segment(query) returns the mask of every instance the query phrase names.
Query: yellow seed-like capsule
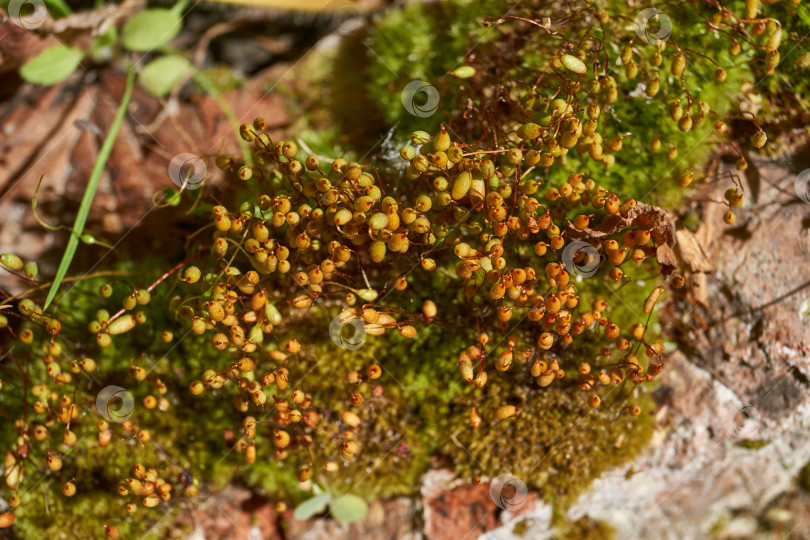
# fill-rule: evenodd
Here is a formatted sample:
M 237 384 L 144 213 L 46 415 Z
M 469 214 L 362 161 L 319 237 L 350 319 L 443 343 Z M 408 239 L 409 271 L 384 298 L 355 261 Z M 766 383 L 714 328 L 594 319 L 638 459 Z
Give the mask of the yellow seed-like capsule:
M 671 70 L 671 74 L 674 76 L 679 77 L 683 74 L 686 64 L 686 58 L 682 53 L 678 52 L 672 59 Z
M 361 420 L 359 416 L 353 412 L 349 411 L 344 411 L 341 416 L 342 421 L 351 427 L 355 428 L 361 425 Z
M 59 471 L 62 467 L 62 462 L 61 457 L 55 454 L 51 454 L 49 453 L 47 457 L 47 462 L 48 466 L 51 471 Z
M 133 329 L 136 325 L 135 317 L 131 314 L 125 314 L 110 323 L 107 330 L 110 335 L 116 335 L 125 333 Z
M 13 271 L 18 271 L 23 269 L 24 265 L 22 259 L 18 256 L 14 254 L 8 253 L 0 254 L 0 264 Z
M 305 294 L 304 295 L 300 295 L 296 297 L 292 300 L 292 306 L 301 309 L 309 308 L 312 304 L 312 298 Z
M 437 307 L 435 303 L 431 300 L 424 300 L 422 307 L 423 313 L 426 317 L 430 319 L 434 318 L 437 314 Z
M 0 529 L 8 528 L 12 526 L 15 520 L 14 514 L 10 512 L 0 513 Z
M 451 196 L 453 200 L 460 200 L 467 194 L 472 184 L 472 175 L 468 172 L 462 172 L 454 181 L 451 191 Z
M 277 448 L 285 448 L 289 445 L 290 441 L 290 435 L 286 431 L 280 430 L 274 430 L 273 439 L 274 439 L 274 443 Z
M 476 406 L 472 405 L 470 412 L 470 423 L 473 428 L 477 428 L 481 425 L 482 419 L 480 414 Z
M 759 8 L 759 0 L 746 0 L 745 5 L 745 18 L 750 20 L 756 18 Z
M 310 469 L 307 467 L 308 468 L 301 469 L 298 474 L 298 478 L 299 482 L 305 482 L 310 479 L 311 473 Z
M 542 387 L 546 387 L 550 385 L 556 377 L 556 370 L 550 369 L 542 373 L 536 380 L 537 384 Z
M 504 405 L 495 410 L 495 420 L 502 420 L 516 416 L 519 414 L 519 409 L 512 405 Z
M 575 73 L 582 74 L 586 73 L 587 67 L 582 61 L 574 56 L 566 54 L 562 56 L 560 60 L 565 68 Z
M 417 331 L 415 327 L 407 325 L 399 328 L 399 333 L 404 337 L 410 339 L 416 337 Z
M 369 254 L 372 261 L 376 263 L 380 263 L 384 260 L 387 248 L 385 242 L 381 241 L 373 241 L 369 247 Z
M 76 488 L 75 484 L 71 481 L 67 481 L 63 487 L 63 493 L 66 497 L 70 497 L 74 496 L 76 492 Z
M 465 355 L 459 359 L 459 370 L 461 375 L 463 379 L 469 382 L 472 382 L 474 375 L 471 359 Z
M 643 306 L 643 310 L 645 314 L 650 314 L 663 291 L 663 286 L 658 286 L 652 291 L 645 301 Z

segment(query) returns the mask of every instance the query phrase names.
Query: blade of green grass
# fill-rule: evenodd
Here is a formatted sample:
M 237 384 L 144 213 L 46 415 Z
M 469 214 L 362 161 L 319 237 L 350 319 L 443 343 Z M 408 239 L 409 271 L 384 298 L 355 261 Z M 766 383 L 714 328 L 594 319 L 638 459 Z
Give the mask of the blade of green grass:
M 123 122 L 129 104 L 135 77 L 135 70 L 131 67 L 128 72 L 124 94 L 113 122 L 100 150 L 82 199 L 66 249 L 44 304 L 44 309 L 47 309 L 54 298 L 75 254 L 103 172 L 120 128 Z
M 66 17 L 72 14 L 72 10 L 69 7 L 64 0 L 44 0 L 46 7 L 51 14 L 55 16 L 55 18 Z

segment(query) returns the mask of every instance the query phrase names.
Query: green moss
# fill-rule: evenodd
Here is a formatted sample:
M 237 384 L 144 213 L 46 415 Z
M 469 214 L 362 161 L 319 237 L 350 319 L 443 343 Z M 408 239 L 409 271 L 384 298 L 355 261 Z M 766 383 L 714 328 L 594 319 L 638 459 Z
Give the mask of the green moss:
M 502 0 L 473 1 L 469 0 L 453 0 L 436 4 L 408 4 L 401 9 L 393 10 L 377 21 L 366 44 L 373 53 L 369 67 L 369 91 L 389 125 L 397 124 L 398 132 L 406 134 L 416 129 L 435 131 L 443 115 L 449 116 L 459 104 L 459 97 L 464 91 L 465 83 L 447 74 L 463 62 L 468 51 L 482 46 L 497 36 L 497 31 L 482 25 L 484 17 L 502 14 L 508 9 Z M 401 104 L 401 92 L 408 83 L 419 79 L 438 89 L 442 104 L 441 113 L 422 118 L 409 114 Z
M 710 526 L 709 530 L 709 534 L 714 535 L 719 535 L 728 525 L 731 520 L 732 516 L 726 513 L 721 516 Z
M 804 491 L 810 492 L 810 462 L 809 462 L 803 466 L 798 475 L 799 485 Z
M 338 315 L 328 310 L 312 309 L 310 313 L 309 338 L 300 362 L 290 365 L 290 381 L 300 381 L 299 388 L 317 397 L 319 402 L 332 404 L 323 424 L 334 424 L 342 411 L 351 410 L 361 417 L 363 424 L 355 439 L 362 449 L 352 460 L 345 460 L 340 450 L 341 432 L 333 431 L 331 440 L 327 436 L 309 448 L 316 464 L 327 460 L 339 462 L 339 472 L 329 474 L 313 470 L 312 479 L 333 493 L 349 492 L 366 497 L 385 497 L 412 493 L 417 489 L 419 478 L 429 465 L 429 457 L 436 448 L 435 434 L 443 428 L 451 399 L 461 391 L 447 388 L 453 375 L 453 358 L 460 346 L 460 341 L 447 336 L 439 328 L 425 327 L 411 341 L 398 335 L 369 336 L 358 350 L 344 350 L 328 339 L 330 316 Z M 343 378 L 350 369 L 365 373 L 367 366 L 376 363 L 383 367 L 383 375 L 378 379 L 362 384 L 358 390 L 365 398 L 360 407 L 352 406 L 349 399 L 351 388 Z M 278 492 L 278 468 L 275 464 L 248 471 L 248 479 L 269 492 Z M 382 393 L 378 398 L 371 395 L 375 386 L 382 386 Z M 303 454 L 298 456 L 297 467 L 307 466 Z M 418 370 L 408 359 L 421 359 Z
M 603 521 L 595 520 L 586 516 L 575 521 L 569 521 L 560 526 L 555 529 L 555 538 L 559 540 L 613 540 L 616 536 L 616 531 L 610 524 Z
M 512 529 L 512 533 L 517 536 L 524 537 L 536 521 L 530 518 L 528 519 L 524 519 L 516 523 Z
M 765 440 L 753 439 L 746 439 L 746 440 L 737 441 L 736 445 L 742 448 L 753 450 L 757 450 L 762 448 L 770 444 L 770 441 Z
M 589 407 L 586 394 L 573 385 L 556 384 L 544 389 L 535 385 L 531 378 L 519 373 L 522 369 L 513 365 L 514 371 L 492 379 L 474 400 L 484 418 L 480 428 L 473 430 L 464 412 L 470 406 L 465 402 L 456 402 L 457 415 L 451 416 L 449 428 L 441 447 L 453 460 L 459 473 L 468 478 L 477 475 L 494 476 L 509 472 L 520 478 L 558 508 L 564 508 L 603 471 L 622 464 L 633 458 L 647 443 L 652 433 L 654 404 L 647 394 L 634 395 L 638 390 L 624 387 L 600 388 L 604 404 L 595 410 Z M 503 404 L 513 404 L 521 410 L 519 416 L 496 423 L 493 419 L 494 411 Z M 630 417 L 622 408 L 629 401 L 640 405 L 645 413 L 638 417 Z
M 60 443 L 65 427 L 58 423 L 49 426 L 51 438 L 41 442 L 29 439 L 30 460 L 39 470 L 28 465 L 19 508 L 15 509 L 16 525 L 23 538 L 59 537 L 68 530 L 72 538 L 96 538 L 102 536 L 105 522 L 117 526 L 123 537 L 139 537 L 151 530 L 144 538 L 157 538 L 173 520 L 160 520 L 169 509 L 165 504 L 153 509 L 144 508 L 138 499 L 118 496 L 116 487 L 127 477 L 133 464 L 140 463 L 155 470 L 168 482 L 175 483 L 180 473 L 187 471 L 204 492 L 223 488 L 235 475 L 234 461 L 222 459 L 229 453 L 222 440 L 222 430 L 238 424 L 239 418 L 233 409 L 223 408 L 219 400 L 192 397 L 186 388 L 190 377 L 214 360 L 210 347 L 195 336 L 165 344 L 158 336 L 166 328 L 181 336 L 182 328 L 166 310 L 168 287 L 154 291 L 152 304 L 138 307 L 147 314 L 148 322 L 116 338 L 111 347 L 100 349 L 86 326 L 100 308 L 114 313 L 129 288 L 118 282 L 112 296 L 106 299 L 97 294 L 100 286 L 132 269 L 125 265 L 113 270 L 113 275 L 87 279 L 76 283 L 74 287 L 55 308 L 63 323 L 61 336 L 79 336 L 80 340 L 57 338 L 69 358 L 91 357 L 97 362 L 96 370 L 90 374 L 73 374 L 73 384 L 57 387 L 59 392 L 73 397 L 81 413 L 70 425 L 79 440 L 72 450 Z M 128 419 L 149 432 L 154 443 L 141 443 L 133 433 L 123 431 L 121 424 L 110 422 L 113 436 L 109 446 L 102 448 L 97 441 L 97 422 L 103 418 L 96 409 L 96 397 L 101 389 L 111 385 L 120 386 L 133 396 L 134 407 Z M 22 380 L 13 365 L 3 364 L 0 368 L 0 378 L 8 382 L 0 398 L 4 411 L 12 418 L 22 417 Z M 17 354 L 29 356 L 26 376 L 35 381 L 47 380 L 41 350 L 49 340 L 38 330 L 34 341 L 25 354 L 19 346 Z M 142 398 L 158 394 L 150 382 L 158 378 L 166 384 L 170 410 L 146 409 Z M 48 447 L 63 454 L 63 468 L 57 472 L 47 472 L 45 460 Z M 0 432 L 3 453 L 12 446 L 16 437 L 15 430 L 3 428 Z M 133 362 L 149 370 L 149 379 L 138 382 L 128 372 Z M 77 494 L 67 499 L 61 492 L 64 482 L 75 477 Z M 30 424 L 48 424 L 47 415 L 33 414 L 29 411 Z M 172 505 L 184 504 L 188 499 L 175 488 Z M 139 508 L 133 515 L 124 510 L 127 502 L 136 502 Z M 136 278 L 139 283 L 149 282 L 156 277 L 143 272 Z M 59 358 L 64 370 L 68 360 Z

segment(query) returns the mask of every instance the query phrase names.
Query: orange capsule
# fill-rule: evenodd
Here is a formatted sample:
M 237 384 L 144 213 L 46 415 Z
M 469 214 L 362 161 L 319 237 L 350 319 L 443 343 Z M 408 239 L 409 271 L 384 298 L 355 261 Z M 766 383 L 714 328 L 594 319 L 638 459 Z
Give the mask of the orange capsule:
M 362 382 L 362 376 L 359 371 L 353 370 L 346 373 L 346 382 L 350 384 L 357 384 Z
M 15 520 L 14 514 L 9 512 L 0 513 L 0 529 L 8 528 L 12 526 Z
M 288 387 L 289 379 L 289 370 L 286 368 L 278 368 L 275 378 L 275 384 L 279 390 L 284 391 Z
M 48 430 L 45 426 L 41 425 L 37 425 L 32 429 L 34 439 L 38 441 L 42 441 L 46 439 L 48 435 Z
M 341 415 L 342 421 L 349 426 L 355 428 L 361 425 L 362 422 L 360 418 L 356 413 L 349 411 L 344 411 Z
M 300 295 L 294 298 L 292 302 L 293 307 L 301 309 L 309 308 L 312 304 L 312 299 L 309 295 L 303 294 L 305 295 Z
M 341 444 L 341 450 L 343 455 L 346 459 L 350 459 L 354 457 L 358 453 L 360 448 L 357 442 L 349 440 Z
M 140 463 L 135 463 L 131 469 L 131 476 L 137 479 L 142 480 L 146 478 L 147 472 L 145 467 Z
M 536 359 L 531 368 L 531 373 L 532 377 L 538 377 L 547 370 L 547 363 L 539 359 Z
M 287 351 L 291 354 L 296 354 L 301 351 L 300 350 L 300 344 L 297 339 L 293 339 L 289 341 L 288 341 L 285 347 Z
M 476 406 L 472 405 L 470 412 L 470 423 L 473 428 L 477 428 L 481 425 L 482 419 Z
M 377 364 L 373 364 L 367 368 L 366 372 L 367 376 L 370 380 L 376 380 L 381 376 L 382 372 L 382 368 Z
M 274 430 L 273 437 L 275 446 L 280 449 L 286 448 L 290 442 L 290 435 L 286 431 L 280 430 Z
M 67 481 L 63 487 L 63 493 L 66 497 L 70 497 L 74 496 L 76 492 L 76 488 L 75 484 L 71 481 Z
M 427 318 L 431 319 L 435 317 L 437 313 L 437 307 L 435 303 L 431 300 L 426 300 L 423 302 L 422 309 L 423 313 Z
M 75 433 L 69 430 L 64 433 L 63 440 L 64 444 L 72 448 L 77 442 L 77 437 Z
M 495 419 L 498 421 L 510 418 L 519 415 L 519 409 L 512 405 L 503 405 L 498 408 L 495 412 Z
M 410 339 L 416 337 L 417 331 L 415 327 L 408 325 L 399 328 L 399 333 L 404 337 Z
M 498 357 L 496 361 L 496 369 L 501 372 L 508 370 L 513 360 L 513 354 L 511 350 L 507 349 L 501 353 Z
M 100 447 L 104 447 L 108 446 L 111 441 L 112 433 L 110 429 L 106 429 L 99 432 L 98 437 L 98 442 Z
M 545 350 L 549 349 L 553 346 L 554 342 L 554 335 L 548 332 L 543 332 L 539 337 L 537 343 L 538 347 Z
M 61 470 L 62 466 L 62 461 L 60 456 L 56 454 L 53 454 L 49 452 L 47 458 L 47 463 L 50 470 L 55 472 Z
M 538 385 L 542 387 L 546 387 L 550 385 L 557 376 L 557 370 L 549 369 L 544 372 L 539 376 L 537 377 L 536 381 Z
M 469 382 L 472 382 L 474 377 L 474 373 L 471 360 L 466 354 L 461 356 L 459 360 L 459 370 L 461 375 L 463 379 Z
M 647 298 L 644 303 L 643 308 L 644 313 L 647 314 L 651 313 L 660 296 L 663 291 L 663 286 L 658 286 L 652 290 L 650 294 Z
M 583 375 L 587 375 L 589 374 L 591 370 L 591 365 L 586 362 L 584 362 L 580 364 L 578 369 L 581 374 Z
M 610 339 L 615 339 L 619 337 L 620 333 L 620 328 L 614 322 L 609 322 L 605 330 L 605 335 Z

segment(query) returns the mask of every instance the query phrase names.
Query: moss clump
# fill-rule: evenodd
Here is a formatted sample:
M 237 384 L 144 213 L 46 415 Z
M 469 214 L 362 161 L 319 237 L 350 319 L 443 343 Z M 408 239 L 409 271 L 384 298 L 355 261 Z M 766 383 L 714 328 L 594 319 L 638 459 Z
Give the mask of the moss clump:
M 652 399 L 646 394 L 633 395 L 637 390 L 619 386 L 609 389 L 602 407 L 593 409 L 589 406 L 587 396 L 575 386 L 560 386 L 552 390 L 522 384 L 516 377 L 500 377 L 488 385 L 487 390 L 473 398 L 481 409 L 492 410 L 502 403 L 511 403 L 521 409 L 518 416 L 497 423 L 486 417 L 480 428 L 474 430 L 462 413 L 469 406 L 465 403 L 457 403 L 458 414 L 451 416 L 448 436 L 441 449 L 452 457 L 458 471 L 466 477 L 481 475 L 492 477 L 505 473 L 513 473 L 558 508 L 563 508 L 605 470 L 625 463 L 645 447 L 652 434 L 654 420 L 651 412 L 633 419 L 625 412 L 624 405 L 631 399 L 646 411 L 654 410 Z
M 595 520 L 586 516 L 575 521 L 571 521 L 567 522 L 555 529 L 555 538 L 558 540 L 613 540 L 616 536 L 616 531 L 610 524 L 603 521 Z
M 215 356 L 202 340 L 193 336 L 165 341 L 160 337 L 165 330 L 180 336 L 181 329 L 166 308 L 167 300 L 160 290 L 154 292 L 152 302 L 137 308 L 145 314 L 148 324 L 139 325 L 107 348 L 99 347 L 87 324 L 100 318 L 99 310 L 114 311 L 131 289 L 119 281 L 124 277 L 141 283 L 156 279 L 150 271 L 135 272 L 131 265 L 121 265 L 103 275 L 79 281 L 52 310 L 62 323 L 61 335 L 53 339 L 35 331 L 35 339 L 18 358 L 27 366 L 21 374 L 14 363 L 0 364 L 0 378 L 5 382 L 0 400 L 4 413 L 16 419 L 24 416 L 23 392 L 31 381 L 48 381 L 44 359 L 61 364 L 73 380 L 51 386 L 49 394 L 28 395 L 27 407 L 39 399 L 49 407 L 43 414 L 28 409 L 28 430 L 0 429 L 0 446 L 4 453 L 21 439 L 27 440 L 29 461 L 15 514 L 15 525 L 22 538 L 60 538 L 69 530 L 69 538 L 96 538 L 104 532 L 104 523 L 115 525 L 123 537 L 159 538 L 173 520 L 162 520 L 167 508 L 144 508 L 140 497 L 120 496 L 117 490 L 136 462 L 157 470 L 162 478 L 174 485 L 171 507 L 184 506 L 191 498 L 183 489 L 188 482 L 203 493 L 221 489 L 239 473 L 234 461 L 223 459 L 230 451 L 223 441 L 223 431 L 239 424 L 235 411 L 214 400 L 199 400 L 189 394 L 187 386 L 190 374 L 195 374 Z M 132 396 L 133 406 L 126 423 L 108 422 L 112 437 L 106 446 L 100 445 L 98 422 L 105 419 L 97 408 L 99 391 L 111 385 L 119 386 Z M 70 429 L 79 439 L 72 449 L 61 442 L 67 427 L 58 419 L 61 400 L 68 397 L 80 412 L 70 423 Z M 48 471 L 46 464 L 47 449 L 62 455 L 63 467 L 57 471 Z M 47 426 L 49 438 L 42 442 L 31 437 L 33 426 Z M 74 364 L 81 358 L 92 358 L 96 368 L 86 373 Z M 68 499 L 61 491 L 66 481 L 73 479 L 77 493 Z M 135 379 L 130 368 L 135 364 L 149 372 L 144 380 Z M 144 400 L 149 396 L 166 400 L 160 407 L 148 408 Z M 99 291 L 107 283 L 113 283 L 111 296 L 105 298 Z M 137 433 L 143 429 L 149 432 L 149 442 L 140 441 Z M 125 506 L 135 502 L 137 510 L 130 514 Z M 145 260 L 144 267 L 154 266 L 156 262 Z M 110 404 L 113 411 L 121 405 Z
M 680 20 L 678 43 L 649 45 L 627 23 L 627 4 L 609 1 L 605 10 L 585 3 L 568 13 L 552 39 L 538 21 L 557 20 L 569 6 L 452 0 L 448 4 L 409 6 L 381 20 L 368 36 L 377 56 L 358 70 L 344 66 L 317 77 L 338 79 L 331 106 L 347 114 L 324 130 L 310 140 L 315 151 L 291 140 L 273 141 L 263 118 L 238 128 L 253 156 L 215 159 L 224 179 L 222 193 L 163 191 L 176 213 L 165 220 L 188 227 L 185 245 L 156 265 L 145 259 L 131 266 L 162 269 L 134 274 L 107 294 L 98 294 L 101 281 L 88 279 L 47 314 L 36 305 L 46 284 L 32 288 L 26 301 L 2 300 L 2 338 L 14 352 L 0 362 L 3 414 L 13 426 L 0 432 L 5 457 L 38 472 L 56 447 L 65 461 L 40 488 L 32 474 L 6 482 L 13 492 L 37 494 L 16 509 L 20 529 L 30 536 L 54 535 L 67 524 L 86 537 L 97 536 L 104 521 L 115 520 L 126 535 L 148 531 L 170 508 L 190 502 L 196 491 L 214 490 L 229 482 L 243 482 L 274 497 L 301 500 L 301 489 L 314 482 L 335 493 L 354 491 L 366 497 L 412 493 L 432 454 L 447 454 L 464 477 L 514 473 L 561 510 L 601 472 L 633 458 L 651 437 L 654 405 L 645 389 L 661 371 L 664 351 L 652 313 L 662 287 L 655 278 L 674 236 L 674 225 L 661 210 L 643 204 L 648 195 L 673 204 L 683 191 L 674 188 L 666 175 L 700 159 L 703 139 L 753 152 L 728 136 L 726 121 L 757 125 L 750 117 L 734 118 L 727 106 L 750 74 L 775 61 L 762 42 L 774 39 L 776 28 L 738 22 L 721 6 L 673 7 L 669 15 Z M 154 468 L 176 488 L 169 504 L 127 516 L 123 504 L 148 502 L 143 491 L 120 498 L 114 492 L 138 462 Z M 364 131 L 386 132 L 396 124 L 385 144 L 398 150 L 400 166 L 350 162 L 331 139 L 356 147 Z M 99 428 L 94 399 L 108 385 L 124 386 L 138 405 L 130 422 Z M 437 87 L 442 103 L 435 115 L 416 115 L 401 103 L 402 87 L 417 78 Z M 329 326 L 339 311 L 373 337 L 352 351 L 331 344 Z M 723 49 L 738 37 L 747 42 L 740 55 L 717 54 L 727 73 L 699 50 Z M 60 486 L 83 470 L 73 505 L 59 498 Z M 566 525 L 577 538 L 604 530 L 588 520 Z M 478 46 L 462 78 L 446 73 Z M 60 446 L 67 424 L 79 439 L 71 450 Z M 514 14 L 484 28 L 482 18 L 514 8 Z M 18 256 L 3 258 L 12 273 L 23 269 Z M 340 108 L 339 95 L 355 97 L 356 108 Z M 647 142 L 660 138 L 662 153 L 650 156 Z M 688 57 L 688 70 L 674 75 L 677 60 Z M 344 52 L 367 48 L 355 38 Z M 95 444 L 100 432 L 112 438 L 108 445 Z M 92 370 L 74 358 L 95 358 Z M 585 270 L 597 257 L 602 265 L 592 273 Z M 364 112 L 376 103 L 378 118 Z
M 507 2 L 500 0 L 475 1 L 471 0 L 451 0 L 435 4 L 408 4 L 401 9 L 393 10 L 376 22 L 366 42 L 370 57 L 368 89 L 378 108 L 390 125 L 397 124 L 398 133 L 406 134 L 415 129 L 436 131 L 443 116 L 449 118 L 460 104 L 467 87 L 464 82 L 448 74 L 466 60 L 466 54 L 472 48 L 482 47 L 498 35 L 497 31 L 482 24 L 485 18 L 496 16 L 508 11 Z M 433 114 L 418 116 L 411 114 L 402 107 L 401 92 L 409 82 L 419 80 L 436 87 L 443 106 Z
M 745 440 L 741 440 L 736 443 L 739 447 L 752 450 L 758 450 L 770 444 L 770 441 L 758 439 L 747 439 Z
M 340 466 L 337 472 L 327 474 L 320 470 L 312 470 L 312 480 L 333 493 L 351 492 L 362 497 L 386 497 L 412 494 L 418 485 L 419 476 L 429 467 L 429 457 L 436 449 L 436 434 L 444 428 L 451 400 L 463 389 L 450 387 L 453 371 L 453 356 L 460 346 L 460 340 L 446 335 L 438 328 L 428 326 L 411 341 L 396 335 L 389 338 L 368 336 L 357 350 L 345 350 L 324 336 L 335 310 L 315 308 L 309 312 L 309 333 L 302 341 L 308 344 L 300 362 L 290 365 L 290 381 L 298 381 L 298 387 L 332 407 L 320 409 L 324 417 L 322 422 L 334 440 L 308 447 L 314 463 L 335 462 Z M 270 493 L 290 494 L 299 483 L 289 471 L 294 468 L 272 460 L 268 463 L 258 463 L 246 471 L 248 482 Z M 339 445 L 349 430 L 339 421 L 344 410 L 354 412 L 362 419 L 362 429 L 352 432 L 352 438 L 360 445 L 360 452 L 350 459 L 345 459 Z M 351 370 L 363 372 L 371 364 L 379 364 L 384 371 L 379 379 L 367 381 L 356 387 L 347 384 L 341 375 Z M 362 406 L 354 406 L 351 400 L 352 392 L 365 396 Z M 307 466 L 308 454 L 298 454 L 298 468 Z M 420 369 L 416 369 L 406 359 L 422 358 Z

